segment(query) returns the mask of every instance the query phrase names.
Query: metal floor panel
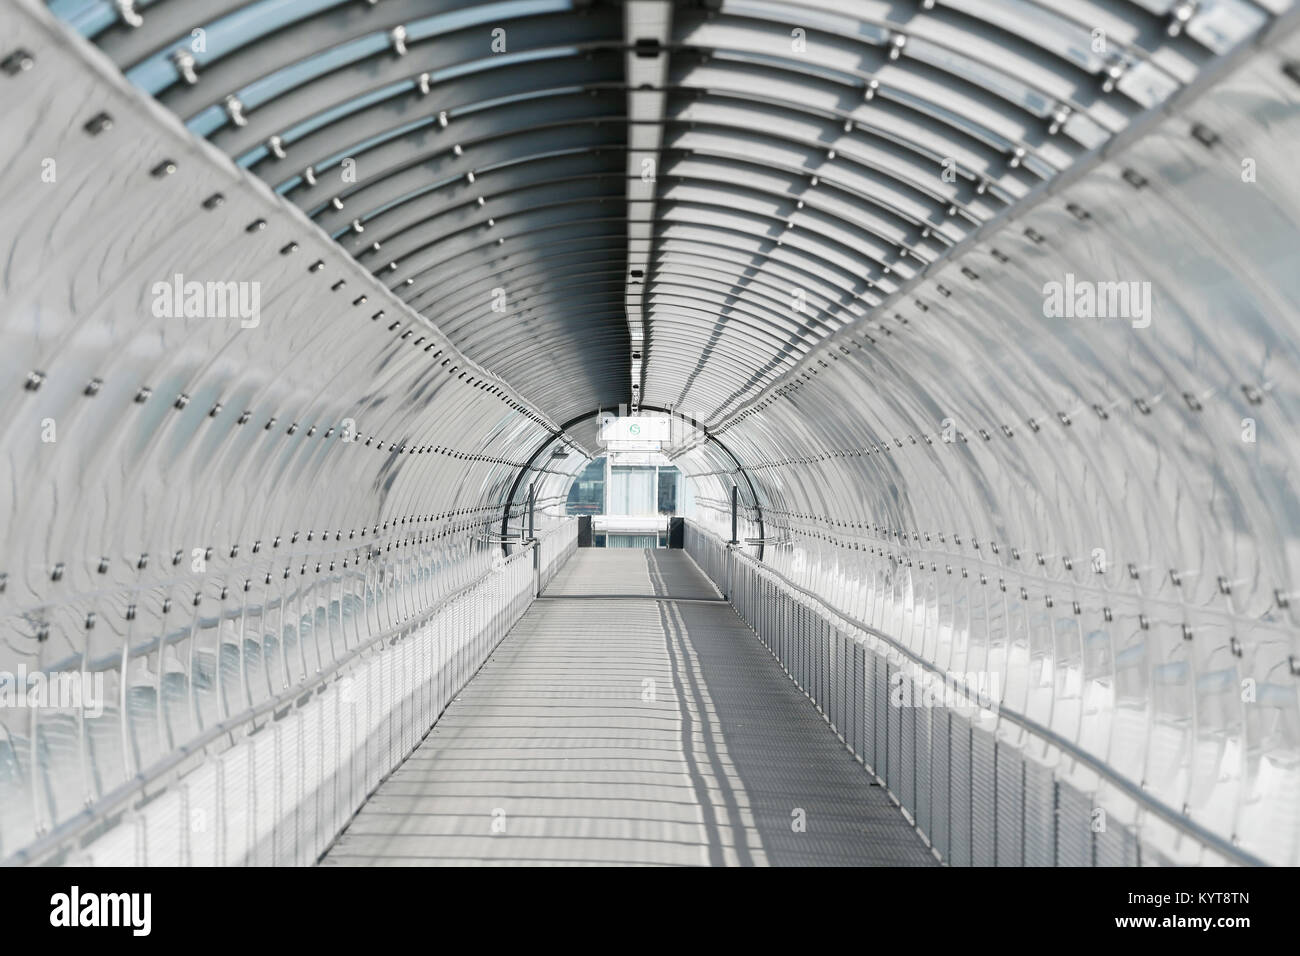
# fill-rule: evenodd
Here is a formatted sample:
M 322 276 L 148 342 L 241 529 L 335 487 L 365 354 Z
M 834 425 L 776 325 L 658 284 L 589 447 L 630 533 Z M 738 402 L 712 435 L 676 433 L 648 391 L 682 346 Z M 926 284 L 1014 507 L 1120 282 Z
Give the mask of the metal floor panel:
M 698 570 L 684 552 L 672 551 L 646 552 L 638 549 L 597 548 L 582 550 L 561 568 L 542 594 L 544 598 L 567 597 L 606 597 L 612 595 L 643 596 L 669 596 L 681 599 L 720 599 L 720 594 L 709 579 Z
M 446 712 L 419 749 L 382 784 L 322 860 L 324 865 L 517 864 L 781 865 L 931 865 L 935 862 L 912 829 L 865 774 L 729 605 L 704 601 L 718 594 L 684 552 L 583 549 L 576 554 Z

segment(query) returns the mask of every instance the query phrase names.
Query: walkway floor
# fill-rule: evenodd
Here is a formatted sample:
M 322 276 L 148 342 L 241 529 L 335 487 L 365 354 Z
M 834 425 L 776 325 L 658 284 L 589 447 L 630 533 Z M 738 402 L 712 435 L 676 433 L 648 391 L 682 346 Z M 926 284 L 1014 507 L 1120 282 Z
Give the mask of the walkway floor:
M 323 865 L 512 864 L 788 865 L 933 865 L 932 855 L 753 634 L 684 552 L 583 548 L 559 573 L 409 759 L 383 783 L 323 859 Z

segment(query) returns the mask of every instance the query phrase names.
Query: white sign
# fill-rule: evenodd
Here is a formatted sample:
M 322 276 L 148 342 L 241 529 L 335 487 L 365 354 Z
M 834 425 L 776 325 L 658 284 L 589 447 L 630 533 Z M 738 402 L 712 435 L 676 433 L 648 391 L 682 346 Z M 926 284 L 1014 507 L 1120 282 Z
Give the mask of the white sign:
M 602 441 L 633 442 L 639 443 L 668 441 L 670 437 L 670 419 L 666 416 L 634 416 L 624 417 L 609 415 L 601 418 L 600 438 Z

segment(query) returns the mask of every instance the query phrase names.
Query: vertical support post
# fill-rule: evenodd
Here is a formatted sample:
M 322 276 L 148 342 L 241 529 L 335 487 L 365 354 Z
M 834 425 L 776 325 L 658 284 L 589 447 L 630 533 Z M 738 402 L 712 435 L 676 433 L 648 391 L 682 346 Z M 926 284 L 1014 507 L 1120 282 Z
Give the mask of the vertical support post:
M 730 544 L 734 545 L 738 544 L 738 486 L 733 484 L 731 491 L 731 537 Z
M 603 499 L 602 514 L 607 515 L 610 513 L 612 487 L 612 456 L 606 448 L 603 490 Z
M 725 566 L 724 571 L 724 578 L 725 584 L 723 597 L 729 601 L 734 599 L 734 561 L 733 550 L 739 546 L 738 531 L 739 492 L 738 485 L 733 484 L 731 488 L 731 537 L 724 550 L 723 557 Z
M 540 597 L 542 590 L 541 548 L 539 541 L 533 540 L 529 545 L 532 549 L 532 555 L 534 586 L 534 597 Z
M 724 600 L 730 601 L 733 596 L 732 592 L 733 560 L 733 545 L 729 543 L 724 548 L 721 557 L 723 565 L 722 574 L 722 596 Z
M 529 540 L 535 540 L 535 482 L 530 482 L 528 494 L 528 518 L 527 535 Z
M 653 476 L 653 480 L 651 506 L 651 514 L 656 515 L 662 520 L 663 516 L 659 513 L 659 473 L 660 469 L 658 465 L 652 466 Z M 664 529 L 664 525 L 660 525 L 655 534 L 656 540 L 656 547 L 658 547 L 659 537 L 660 531 Z
M 534 585 L 534 597 L 540 597 L 542 588 L 541 578 L 542 574 L 540 545 L 535 536 L 535 515 L 536 493 L 535 482 L 530 482 L 528 490 L 528 502 L 527 525 L 526 530 L 528 546 L 532 548 L 532 558 Z

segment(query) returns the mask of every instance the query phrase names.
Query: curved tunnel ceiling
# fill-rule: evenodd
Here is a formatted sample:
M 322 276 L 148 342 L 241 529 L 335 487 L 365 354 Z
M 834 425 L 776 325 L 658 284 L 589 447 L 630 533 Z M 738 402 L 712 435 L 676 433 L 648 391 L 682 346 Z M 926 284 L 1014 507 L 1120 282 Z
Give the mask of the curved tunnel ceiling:
M 98 44 L 132 81 L 300 207 L 407 303 L 435 321 L 465 353 L 518 384 L 561 421 L 601 406 L 647 402 L 715 423 L 779 378 L 830 333 L 859 321 L 970 236 L 1173 97 L 1209 63 L 1269 20 L 1268 4 L 1016 2 L 790 4 L 763 0 L 614 4 L 561 0 L 325 2 L 252 2 L 116 4 L 101 0 L 54 0 L 50 8 Z
M 748 549 L 789 578 L 928 661 L 1006 674 L 1005 704 L 1100 760 L 1156 800 L 1269 863 L 1300 855 L 1300 651 L 1294 605 L 1300 521 L 1296 497 L 1300 196 L 1291 168 L 1300 145 L 1300 45 L 1289 0 L 969 0 L 656 3 L 273 0 L 203 3 L 52 0 L 48 7 L 189 129 L 269 188 L 261 191 L 152 113 L 110 160 L 137 173 L 186 148 L 204 170 L 174 207 L 100 169 L 87 176 L 104 198 L 78 221 L 135 223 L 153 202 L 196 262 L 282 278 L 286 241 L 381 302 L 390 314 L 355 336 L 353 294 L 279 287 L 286 310 L 273 348 L 239 343 L 255 382 L 210 359 L 228 346 L 161 336 L 118 358 L 131 374 L 104 378 L 125 403 L 145 379 L 177 384 L 197 421 L 209 399 L 281 417 L 296 403 L 324 430 L 371 402 L 385 407 L 393 436 L 364 421 L 393 451 L 421 448 L 441 457 L 397 475 L 409 506 L 379 503 L 389 477 L 364 464 L 320 501 L 299 500 L 343 452 L 300 453 L 215 437 L 230 469 L 279 462 L 286 501 L 265 507 L 224 545 L 316 523 L 408 537 L 405 519 L 490 541 L 503 500 L 550 444 L 579 446 L 542 475 L 546 500 L 559 502 L 588 450 L 559 426 L 617 404 L 673 409 L 726 446 L 690 429 L 670 453 L 697 484 L 701 526 L 727 534 L 730 486 L 741 484 Z M 117 270 L 91 345 L 131 340 L 110 313 L 142 308 L 144 279 L 172 266 L 158 249 L 119 253 L 86 246 Z M 41 402 L 69 402 L 85 382 L 57 375 L 60 329 L 42 327 L 4 359 Z M 87 286 L 75 260 L 43 261 L 36 250 L 23 303 Z M 189 220 L 218 186 L 229 201 L 219 221 L 272 223 L 247 249 Z M 33 568 L 105 544 L 65 517 Z M 68 96 L 45 104 L 84 153 L 85 105 Z M 165 553 L 206 527 L 191 518 L 126 548 Z M 152 420 L 122 446 L 168 462 L 170 433 Z M 64 463 L 62 493 L 74 498 L 99 458 Z M 189 502 L 175 489 L 137 499 L 132 516 Z M 12 185 L 23 223 L 55 214 Z M 46 607 L 49 584 L 33 574 L 24 608 Z M 422 405 L 423 385 L 451 365 L 437 403 Z M 407 349 L 414 334 L 444 356 L 431 366 Z M 37 141 L 18 158 L 31 163 L 55 149 Z M 303 213 L 286 219 L 272 191 Z M 81 568 L 79 595 L 99 585 Z

